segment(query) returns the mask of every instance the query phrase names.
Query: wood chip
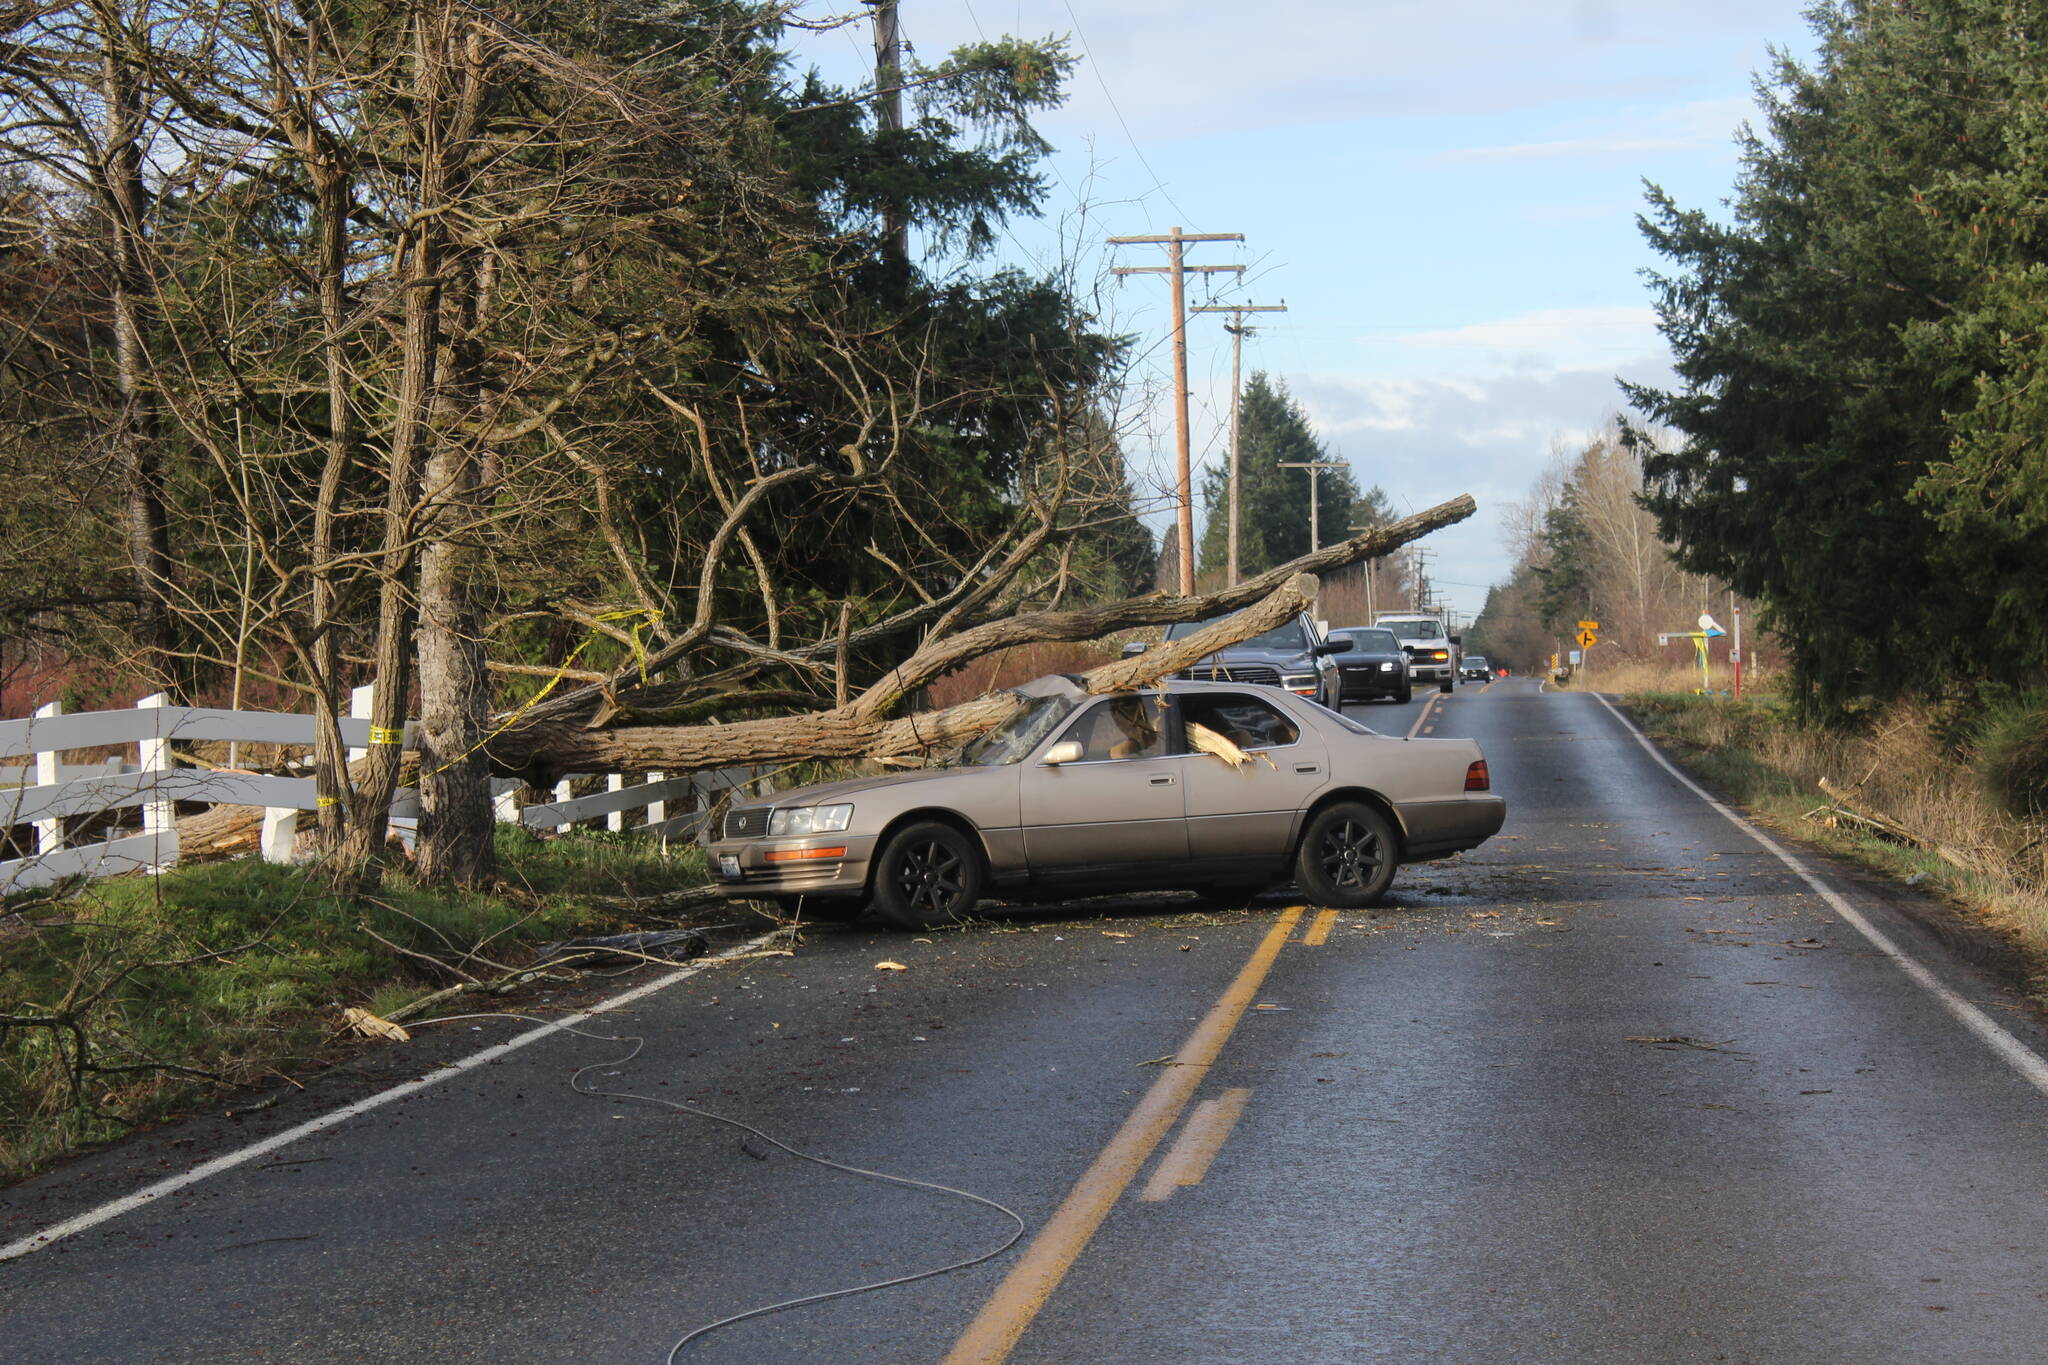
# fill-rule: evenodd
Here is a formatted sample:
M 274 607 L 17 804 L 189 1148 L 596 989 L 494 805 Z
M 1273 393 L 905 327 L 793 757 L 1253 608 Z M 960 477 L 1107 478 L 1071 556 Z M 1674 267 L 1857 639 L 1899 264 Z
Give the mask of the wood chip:
M 405 1028 L 361 1008 L 349 1007 L 343 1011 L 343 1023 L 352 1031 L 362 1036 L 397 1042 L 410 1041 L 412 1036 Z

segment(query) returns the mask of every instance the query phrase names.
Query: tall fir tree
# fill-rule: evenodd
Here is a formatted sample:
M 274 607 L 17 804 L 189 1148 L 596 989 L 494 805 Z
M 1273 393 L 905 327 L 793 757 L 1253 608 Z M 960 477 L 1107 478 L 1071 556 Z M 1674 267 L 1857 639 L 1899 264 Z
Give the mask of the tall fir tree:
M 1331 461 L 1327 448 L 1316 436 L 1303 409 L 1282 383 L 1263 372 L 1253 373 L 1242 394 L 1239 421 L 1240 458 L 1240 572 L 1247 577 L 1311 552 L 1311 476 L 1309 470 L 1284 468 L 1283 464 Z M 1202 573 L 1221 572 L 1228 565 L 1228 460 L 1205 470 L 1202 491 L 1204 526 L 1197 563 Z M 1369 507 L 1348 469 L 1323 471 L 1315 496 L 1323 544 L 1345 537 L 1358 516 Z

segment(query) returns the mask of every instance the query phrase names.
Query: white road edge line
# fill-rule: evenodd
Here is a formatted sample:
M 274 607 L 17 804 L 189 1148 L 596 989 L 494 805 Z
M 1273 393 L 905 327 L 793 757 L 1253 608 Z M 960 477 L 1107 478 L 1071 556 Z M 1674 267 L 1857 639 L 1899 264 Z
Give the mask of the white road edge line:
M 570 1027 L 573 1023 L 626 1006 L 726 961 L 759 950 L 783 932 L 778 929 L 686 966 L 677 971 L 525 1033 L 422 1076 L 360 1100 L 259 1141 L 0 1247 L 0 1262 L 22 1257 L 297 1141 L 383 1105 L 411 1095 L 491 1062 Z
M 1600 693 L 1593 694 L 1663 769 L 1775 857 L 1811 887 L 1840 916 L 1922 988 L 1929 992 L 1954 1018 L 2002 1058 L 2039 1091 L 2048 1096 L 2048 1062 L 1982 1010 L 1940 981 L 1928 968 L 1897 945 L 1799 859 L 1735 811 L 1711 795 L 1662 755 L 1640 729 Z

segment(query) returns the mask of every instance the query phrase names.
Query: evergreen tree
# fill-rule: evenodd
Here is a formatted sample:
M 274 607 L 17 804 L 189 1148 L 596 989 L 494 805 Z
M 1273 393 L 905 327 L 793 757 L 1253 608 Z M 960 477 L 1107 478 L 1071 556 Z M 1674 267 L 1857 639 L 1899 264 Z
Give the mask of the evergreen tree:
M 1239 419 L 1240 461 L 1240 572 L 1247 577 L 1311 552 L 1310 471 L 1282 468 L 1282 464 L 1330 460 L 1327 448 L 1317 439 L 1302 408 L 1281 382 L 1255 371 L 1242 394 Z M 1221 571 L 1228 565 L 1228 460 L 1207 468 L 1203 476 L 1202 499 L 1204 522 L 1198 564 L 1203 572 Z M 1365 503 L 1348 469 L 1322 472 L 1316 495 L 1322 543 L 1345 538 L 1361 511 L 1385 504 Z
M 1771 622 L 1791 648 L 1795 679 L 1812 714 L 1834 714 L 1859 693 L 1969 681 L 2022 682 L 2048 664 L 2048 622 L 2041 565 L 2048 542 L 2048 404 L 2033 381 L 2048 348 L 2048 235 L 2035 208 L 2048 188 L 2048 83 L 2037 48 L 2045 7 L 1992 0 L 1941 0 L 1905 5 L 1848 0 L 1812 11 L 1823 42 L 1811 71 L 1781 58 L 1765 89 L 1764 132 L 1747 136 L 1732 225 L 1680 208 L 1653 189 L 1646 235 L 1676 266 L 1654 284 L 1683 385 L 1675 390 L 1631 389 L 1637 407 L 1687 435 L 1679 449 L 1646 454 L 1652 507 L 1685 564 L 1766 601 Z M 1928 647 L 1964 639 L 1969 649 Z

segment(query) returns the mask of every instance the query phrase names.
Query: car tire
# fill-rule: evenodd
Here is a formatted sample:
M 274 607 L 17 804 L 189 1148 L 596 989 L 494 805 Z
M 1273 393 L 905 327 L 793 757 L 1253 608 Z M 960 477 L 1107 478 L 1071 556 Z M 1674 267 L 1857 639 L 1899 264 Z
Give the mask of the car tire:
M 1393 699 L 1399 704 L 1408 704 L 1412 698 L 1412 686 L 1409 682 L 1403 681 Z
M 892 836 L 876 861 L 871 896 L 872 909 L 885 921 L 901 929 L 924 929 L 955 922 L 970 912 L 982 896 L 987 877 L 981 853 L 973 840 L 954 826 L 933 820 L 908 825 Z
M 1296 883 L 1315 904 L 1347 909 L 1362 908 L 1376 903 L 1384 895 L 1398 868 L 1398 844 L 1392 825 L 1379 811 L 1358 801 L 1337 802 L 1316 813 L 1304 831 L 1296 856 Z
M 1450 680 L 1444 680 L 1439 685 L 1439 692 L 1445 694 L 1449 694 L 1453 692 L 1455 683 Z

